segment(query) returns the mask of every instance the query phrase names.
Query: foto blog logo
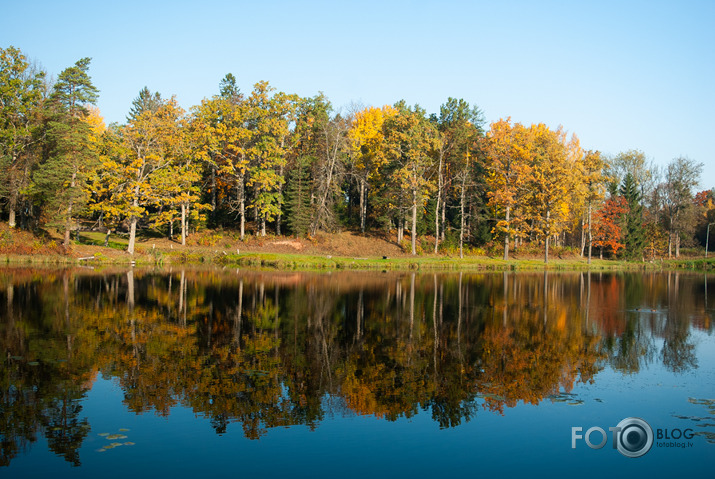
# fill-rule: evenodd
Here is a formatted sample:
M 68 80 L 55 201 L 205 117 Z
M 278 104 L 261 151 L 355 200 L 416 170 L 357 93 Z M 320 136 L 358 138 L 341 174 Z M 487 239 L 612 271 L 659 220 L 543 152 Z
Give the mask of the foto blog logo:
M 635 458 L 643 456 L 650 450 L 653 445 L 654 436 L 652 428 L 645 420 L 635 417 L 628 417 L 619 422 L 617 426 L 607 428 L 611 434 L 611 440 L 612 448 L 617 450 L 626 457 Z M 571 448 L 575 449 L 579 440 L 584 440 L 587 446 L 593 449 L 600 449 L 604 447 L 608 441 L 608 435 L 604 429 L 597 426 L 588 428 L 584 434 L 582 427 L 572 427 L 571 440 Z

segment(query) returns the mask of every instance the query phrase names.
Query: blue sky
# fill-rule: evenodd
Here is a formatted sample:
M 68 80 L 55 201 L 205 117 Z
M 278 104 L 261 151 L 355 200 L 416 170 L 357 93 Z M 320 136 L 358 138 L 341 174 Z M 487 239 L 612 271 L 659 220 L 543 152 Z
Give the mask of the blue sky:
M 403 99 L 435 113 L 448 97 L 462 98 L 482 109 L 489 122 L 508 116 L 525 124 L 542 122 L 552 127 L 560 125 L 579 136 L 583 147 L 611 154 L 637 148 L 661 166 L 680 155 L 705 164 L 701 189 L 715 187 L 715 1 L 440 1 L 211 1 L 26 1 L 1 0 L 0 47 L 16 46 L 54 76 L 84 56 L 92 57 L 90 73 L 100 92 L 99 106 L 107 122 L 123 122 L 133 100 L 144 85 L 166 97 L 174 94 L 185 109 L 218 92 L 218 81 L 231 71 L 245 93 L 259 80 L 266 80 L 280 90 L 309 97 L 323 91 L 337 109 L 353 102 L 379 106 Z

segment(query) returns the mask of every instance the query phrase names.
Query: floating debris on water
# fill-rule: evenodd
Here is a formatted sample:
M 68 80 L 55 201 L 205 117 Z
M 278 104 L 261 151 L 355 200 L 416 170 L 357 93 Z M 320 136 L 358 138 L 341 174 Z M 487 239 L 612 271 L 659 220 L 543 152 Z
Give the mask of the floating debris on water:
M 102 448 L 97 450 L 97 452 L 102 452 L 122 446 L 132 446 L 136 444 L 133 441 L 119 442 L 116 440 L 127 439 L 127 435 L 119 433 L 112 434 L 105 432 L 97 434 L 102 437 L 103 437 L 109 441 L 115 441 L 108 444 Z M 127 428 L 120 428 L 119 431 L 122 432 L 127 432 L 130 430 Z
M 673 414 L 672 416 L 679 419 L 691 421 L 700 423 L 695 426 L 702 428 L 715 428 L 715 423 L 709 422 L 714 420 L 715 413 L 715 399 L 701 399 L 689 397 L 688 402 L 694 405 L 703 406 L 707 408 L 709 415 L 704 417 L 694 416 L 688 416 Z M 700 430 L 695 432 L 695 435 L 704 437 L 707 442 L 711 444 L 715 444 L 715 432 L 711 430 Z

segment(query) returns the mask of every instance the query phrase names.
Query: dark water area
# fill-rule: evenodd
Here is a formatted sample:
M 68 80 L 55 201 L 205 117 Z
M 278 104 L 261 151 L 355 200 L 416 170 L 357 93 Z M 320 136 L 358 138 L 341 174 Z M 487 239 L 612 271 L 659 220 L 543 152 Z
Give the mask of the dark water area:
M 332 273 L 264 272 L 241 270 L 74 270 L 4 269 L 0 271 L 0 477 L 183 477 L 204 476 L 319 477 L 550 476 L 556 474 L 712 477 L 715 460 L 715 282 L 713 276 L 685 273 L 474 273 L 440 274 L 357 272 Z

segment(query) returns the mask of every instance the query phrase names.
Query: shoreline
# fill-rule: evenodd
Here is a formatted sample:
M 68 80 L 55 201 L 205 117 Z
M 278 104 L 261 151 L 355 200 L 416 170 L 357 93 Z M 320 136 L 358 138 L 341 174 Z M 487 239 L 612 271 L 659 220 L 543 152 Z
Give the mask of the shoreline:
M 158 267 L 192 266 L 245 267 L 255 269 L 286 270 L 312 270 L 423 271 L 635 271 L 683 270 L 706 271 L 715 270 L 715 258 L 696 258 L 661 260 L 653 262 L 640 262 L 594 258 L 589 266 L 587 259 L 575 258 L 555 258 L 546 263 L 539 259 L 511 259 L 506 261 L 486 256 L 466 256 L 461 259 L 457 257 L 429 255 L 409 257 L 357 257 L 288 253 L 263 253 L 259 252 L 229 253 L 222 251 L 211 252 L 193 249 L 164 251 L 156 249 L 133 255 L 124 254 L 107 256 L 102 253 L 105 248 L 95 247 L 99 250 L 90 256 L 54 255 L 41 254 L 33 255 L 0 254 L 0 268 L 24 266 L 58 266 L 62 267 L 83 266 L 101 267 L 116 266 Z

